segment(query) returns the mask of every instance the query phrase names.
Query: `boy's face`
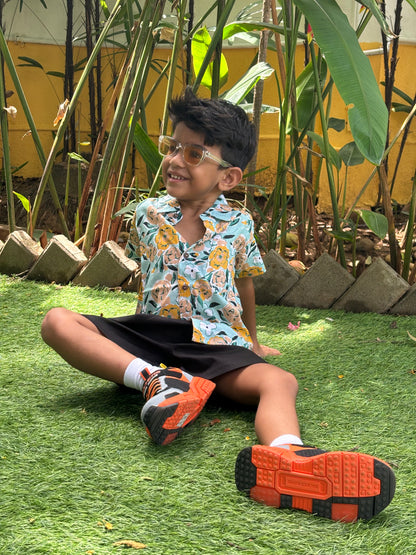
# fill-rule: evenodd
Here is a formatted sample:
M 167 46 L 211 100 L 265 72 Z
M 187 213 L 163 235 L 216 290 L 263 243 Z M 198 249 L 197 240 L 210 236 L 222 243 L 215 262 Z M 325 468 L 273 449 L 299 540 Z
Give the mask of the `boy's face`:
M 218 164 L 206 157 L 201 164 L 197 166 L 192 166 L 184 162 L 181 149 L 174 155 L 168 155 L 164 157 L 162 164 L 162 171 L 164 183 L 168 194 L 176 198 L 179 202 L 196 201 L 206 203 L 210 205 L 214 203 L 217 197 L 223 192 L 232 188 L 234 184 L 229 188 L 227 184 L 229 180 L 227 176 L 230 172 L 230 168 L 220 168 Z M 178 123 L 172 137 L 182 144 L 191 144 L 204 145 L 204 135 L 190 129 L 183 123 Z M 208 152 L 222 159 L 220 147 L 216 145 L 207 147 Z

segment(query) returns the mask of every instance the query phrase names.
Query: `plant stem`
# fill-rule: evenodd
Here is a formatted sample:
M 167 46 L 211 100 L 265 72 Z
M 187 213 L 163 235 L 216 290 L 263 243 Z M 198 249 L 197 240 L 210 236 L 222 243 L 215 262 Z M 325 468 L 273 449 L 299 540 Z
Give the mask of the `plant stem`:
M 29 108 L 25 95 L 18 76 L 5 39 L 1 27 L 0 29 L 0 50 L 3 56 L 14 85 L 24 113 L 27 120 L 39 159 L 43 167 L 45 167 L 46 159 L 37 129 Z M 62 226 L 63 232 L 69 238 L 69 233 L 53 180 L 49 175 L 49 189 Z M 32 234 L 36 221 L 42 194 L 38 200 L 39 188 L 33 205 L 31 222 L 30 224 L 29 233 Z
M 141 105 L 138 99 L 142 97 L 147 72 L 146 68 L 150 63 L 154 42 L 153 31 L 162 16 L 165 1 L 160 0 L 155 7 L 155 2 L 148 0 L 142 10 L 140 23 L 136 27 L 136 32 L 132 35 L 133 52 L 126 75 L 124 85 L 116 109 L 99 173 L 89 213 L 83 248 L 85 254 L 89 257 L 94 238 L 96 225 L 101 205 L 114 173 L 120 174 L 124 163 L 120 163 L 120 159 L 131 144 L 133 133 L 129 133 L 129 128 L 132 124 L 131 111 L 134 104 Z
M 329 153 L 329 140 L 322 95 L 319 74 L 313 41 L 312 41 L 310 45 L 311 59 L 313 67 L 315 79 L 315 83 L 320 115 L 322 128 L 322 132 L 324 147 L 324 153 L 327 171 L 328 181 L 330 192 L 334 222 L 334 228 L 335 232 L 341 231 L 340 219 L 339 215 L 336 190 L 332 168 Z M 346 269 L 346 261 L 344 247 L 342 239 L 337 239 L 339 256 L 341 265 Z
M 409 211 L 409 218 L 407 224 L 404 259 L 403 262 L 402 276 L 406 281 L 409 277 L 410 261 L 412 256 L 413 242 L 413 235 L 415 219 L 416 203 L 416 170 L 413 178 L 412 193 Z
M 7 202 L 7 211 L 8 217 L 9 233 L 15 232 L 15 221 L 14 204 L 13 191 L 12 176 L 10 158 L 10 149 L 8 133 L 8 120 L 7 122 L 8 113 L 6 110 L 6 104 L 4 80 L 4 61 L 1 50 L 0 53 L 0 122 L 3 151 L 3 169 L 6 186 Z M 2 35 L 1 28 L 0 33 Z
M 40 205 L 46 185 L 51 175 L 53 164 L 57 155 L 63 137 L 69 121 L 76 107 L 81 92 L 90 72 L 94 66 L 95 60 L 108 33 L 120 9 L 121 0 L 117 0 L 114 8 L 101 34 L 96 43 L 93 51 L 88 61 L 68 106 L 65 116 L 61 121 L 58 129 L 43 172 L 33 207 L 33 226 L 35 224 Z
M 211 62 L 213 56 L 218 42 L 222 40 L 223 33 L 223 29 L 230 13 L 235 3 L 235 0 L 228 0 L 221 15 L 216 28 L 209 47 L 198 74 L 193 85 L 193 91 L 195 94 L 198 90 L 201 83 L 203 77 L 208 66 Z

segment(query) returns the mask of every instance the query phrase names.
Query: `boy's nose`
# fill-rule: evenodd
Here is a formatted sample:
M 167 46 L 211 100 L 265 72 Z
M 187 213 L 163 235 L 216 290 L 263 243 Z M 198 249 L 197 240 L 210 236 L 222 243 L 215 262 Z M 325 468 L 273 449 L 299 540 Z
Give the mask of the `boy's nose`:
M 176 152 L 176 153 L 171 156 L 170 157 L 170 161 L 171 165 L 173 163 L 177 165 L 185 166 L 185 162 L 183 157 L 183 153 L 181 148 L 178 148 Z

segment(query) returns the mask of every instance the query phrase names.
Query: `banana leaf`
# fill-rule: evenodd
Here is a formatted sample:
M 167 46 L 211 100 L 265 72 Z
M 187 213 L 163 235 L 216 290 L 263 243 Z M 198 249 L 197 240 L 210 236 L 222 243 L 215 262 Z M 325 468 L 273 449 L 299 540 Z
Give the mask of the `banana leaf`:
M 194 71 L 195 75 L 198 75 L 203 64 L 211 43 L 211 37 L 206 27 L 203 27 L 194 34 L 191 44 L 192 56 Z M 221 53 L 219 88 L 222 88 L 228 80 L 228 66 L 224 55 Z M 213 62 L 210 62 L 202 77 L 201 84 L 209 89 L 212 89 Z
M 225 94 L 221 95 L 222 98 L 238 105 L 247 95 L 260 79 L 267 79 L 275 70 L 268 64 L 263 61 L 252 66 L 232 88 L 228 90 Z
M 362 51 L 354 30 L 349 23 L 347 18 L 338 5 L 334 0 L 293 0 L 311 24 L 315 39 L 325 57 L 330 73 L 343 100 L 348 107 L 348 116 L 351 131 L 357 146 L 366 159 L 376 165 L 380 163 L 384 152 L 387 134 L 388 113 L 370 63 L 368 59 Z

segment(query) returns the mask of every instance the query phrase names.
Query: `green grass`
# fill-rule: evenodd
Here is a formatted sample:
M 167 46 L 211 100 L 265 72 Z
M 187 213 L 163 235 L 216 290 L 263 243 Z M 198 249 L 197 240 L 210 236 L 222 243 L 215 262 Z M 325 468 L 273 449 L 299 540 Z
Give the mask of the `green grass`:
M 416 394 L 416 343 L 409 338 L 407 331 L 416 337 L 416 318 L 272 307 L 258 307 L 259 340 L 279 348 L 283 354 L 272 361 L 295 374 L 300 384 L 298 408 L 304 442 L 328 449 L 359 449 L 387 460 L 396 471 L 397 487 L 393 503 L 372 521 L 353 524 L 337 523 L 297 511 L 277 510 L 257 504 L 236 491 L 233 478 L 234 461 L 241 448 L 256 443 L 253 427 L 254 413 L 210 404 L 191 428 L 167 448 L 155 446 L 148 439 L 139 421 L 141 396 L 72 369 L 41 341 L 39 330 L 43 316 L 52 306 L 64 306 L 79 311 L 114 316 L 134 312 L 136 298 L 131 294 L 20 281 L 0 276 L 0 552 L 10 554 L 106 555 L 124 552 L 125 548 L 113 545 L 120 540 L 134 540 L 147 546 L 142 553 L 169 555 L 248 553 L 253 554 L 389 554 L 416 553 L 415 519 L 416 491 L 416 443 L 413 436 Z M 288 331 L 288 322 L 302 322 L 298 331 Z

